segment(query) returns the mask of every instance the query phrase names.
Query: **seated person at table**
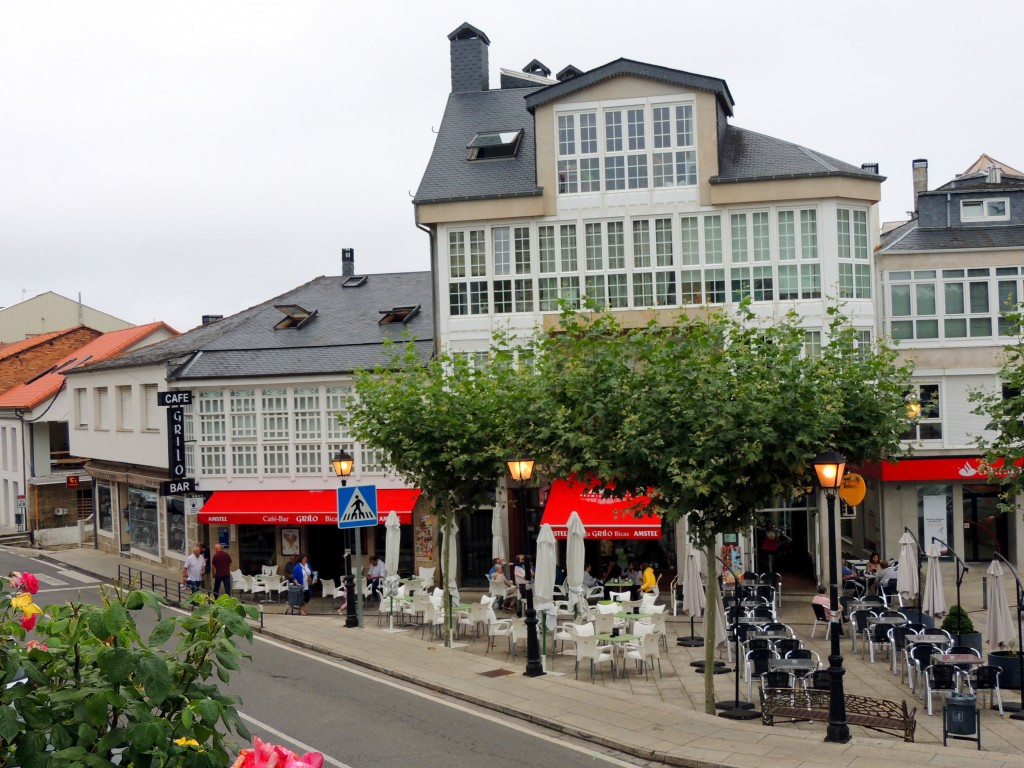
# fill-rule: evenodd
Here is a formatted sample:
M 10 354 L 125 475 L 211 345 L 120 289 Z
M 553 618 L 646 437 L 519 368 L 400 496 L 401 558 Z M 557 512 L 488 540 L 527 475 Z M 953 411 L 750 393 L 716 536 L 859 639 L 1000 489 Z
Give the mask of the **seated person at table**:
M 633 585 L 640 586 L 642 579 L 642 574 L 637 568 L 636 562 L 630 562 L 624 574 L 624 579 L 630 581 Z
M 367 583 L 371 588 L 373 598 L 379 600 L 380 598 L 379 590 L 381 581 L 388 575 L 385 564 L 375 555 L 369 557 L 369 569 L 367 575 Z
M 865 576 L 875 577 L 868 580 L 868 591 L 872 594 L 877 594 L 879 581 L 878 577 L 886 567 L 886 562 L 882 560 L 877 552 L 873 552 L 870 557 L 865 567 Z
M 621 570 L 615 559 L 609 559 L 606 563 L 601 578 L 602 582 L 616 581 L 620 578 Z
M 591 574 L 592 566 L 590 563 L 586 563 L 584 567 L 583 580 L 583 585 L 585 589 L 590 589 L 597 586 L 601 586 L 601 581 Z
M 495 607 L 503 607 L 507 610 L 516 610 L 518 591 L 516 585 L 507 578 L 502 567 L 497 563 L 490 573 L 489 578 L 493 584 L 499 584 L 503 586 L 505 592 L 502 604 Z
M 847 560 L 843 557 L 842 562 L 841 573 L 844 586 L 848 585 L 852 583 L 855 587 L 857 595 L 859 596 L 864 594 L 866 587 L 864 580 L 848 565 Z
M 643 593 L 655 593 L 657 590 L 657 580 L 652 567 L 648 563 L 644 562 L 641 566 L 642 579 L 640 588 Z
M 282 567 L 283 575 L 286 580 L 290 580 L 294 571 L 295 567 L 298 563 L 298 556 L 293 554 L 294 555 L 290 555 Z
M 817 588 L 817 594 L 812 599 L 810 603 L 823 606 L 827 617 L 831 607 L 831 601 L 825 586 L 819 585 Z M 841 606 L 841 621 L 845 621 L 845 608 Z M 839 635 L 842 636 L 842 627 L 840 623 L 839 631 Z
M 504 572 L 504 565 L 502 557 L 494 558 L 492 565 L 487 574 L 488 579 L 492 579 L 495 572 L 499 570 Z

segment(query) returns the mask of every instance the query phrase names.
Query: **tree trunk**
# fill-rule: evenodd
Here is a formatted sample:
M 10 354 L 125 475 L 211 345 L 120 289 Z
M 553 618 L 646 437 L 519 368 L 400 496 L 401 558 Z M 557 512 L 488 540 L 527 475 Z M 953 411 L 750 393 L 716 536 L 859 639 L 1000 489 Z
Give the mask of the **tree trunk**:
M 444 593 L 442 601 L 444 647 L 452 648 L 452 616 L 451 595 L 448 587 L 449 581 L 447 572 L 449 560 L 449 551 L 451 539 L 451 518 L 446 518 L 443 523 L 444 529 L 444 536 L 440 562 L 441 582 Z
M 708 566 L 706 600 L 705 612 L 706 618 L 705 645 L 705 671 L 704 678 L 705 712 L 710 715 L 715 715 L 714 665 L 716 645 L 718 641 L 716 634 L 718 594 L 718 580 L 715 574 L 717 570 L 713 543 L 706 546 L 706 555 Z

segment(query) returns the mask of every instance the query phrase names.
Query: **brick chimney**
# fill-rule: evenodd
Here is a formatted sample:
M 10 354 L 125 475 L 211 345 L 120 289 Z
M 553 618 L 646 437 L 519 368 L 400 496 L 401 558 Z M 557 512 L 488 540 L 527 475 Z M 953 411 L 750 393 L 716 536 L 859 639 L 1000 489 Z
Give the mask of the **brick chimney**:
M 472 91 L 487 91 L 489 86 L 488 59 L 489 40 L 485 34 L 468 23 L 464 23 L 448 36 L 450 43 L 452 93 Z
M 341 253 L 342 263 L 342 277 L 349 277 L 354 276 L 354 248 L 343 248 Z
M 928 163 L 927 159 L 915 159 L 912 163 L 913 184 L 914 192 L 914 210 L 915 214 L 919 211 L 918 204 L 918 198 L 920 194 L 928 191 Z

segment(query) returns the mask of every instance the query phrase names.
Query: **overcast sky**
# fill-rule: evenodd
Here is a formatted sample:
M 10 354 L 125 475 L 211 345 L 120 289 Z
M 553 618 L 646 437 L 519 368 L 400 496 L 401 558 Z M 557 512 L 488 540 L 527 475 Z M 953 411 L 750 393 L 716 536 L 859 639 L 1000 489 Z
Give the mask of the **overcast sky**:
M 414 227 L 412 200 L 431 150 L 450 86 L 448 34 L 466 20 L 489 35 L 492 87 L 501 67 L 519 70 L 535 57 L 556 73 L 569 63 L 585 71 L 622 57 L 726 79 L 736 103 L 732 124 L 800 144 L 851 163 L 878 162 L 883 176 L 881 219 L 903 219 L 912 205 L 911 160 L 928 158 L 931 189 L 963 172 L 982 152 L 1023 169 L 1020 35 L 1024 3 L 990 0 L 981 6 L 960 2 L 813 2 L 647 3 L 598 0 L 518 6 L 491 2 L 203 2 L 0 1 L 0 307 L 51 290 L 137 324 L 160 319 L 183 331 L 199 323 L 202 314 L 231 314 L 323 274 L 340 274 L 340 248 L 355 247 L 357 272 L 429 270 L 427 235 Z

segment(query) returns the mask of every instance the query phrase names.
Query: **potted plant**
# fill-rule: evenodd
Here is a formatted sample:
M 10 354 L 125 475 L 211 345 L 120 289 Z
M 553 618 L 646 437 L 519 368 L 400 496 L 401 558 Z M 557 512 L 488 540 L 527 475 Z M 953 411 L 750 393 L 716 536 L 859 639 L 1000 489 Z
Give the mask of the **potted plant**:
M 1022 654 L 1018 651 L 1016 642 L 1010 640 L 1005 647 L 990 651 L 988 655 L 988 664 L 998 667 L 1002 670 L 1000 676 L 1000 687 L 1004 689 L 1020 689 L 1022 677 Z
M 981 634 L 975 631 L 974 625 L 967 612 L 958 605 L 953 605 L 943 620 L 941 628 L 952 635 L 956 644 L 973 648 L 980 655 L 983 651 Z

